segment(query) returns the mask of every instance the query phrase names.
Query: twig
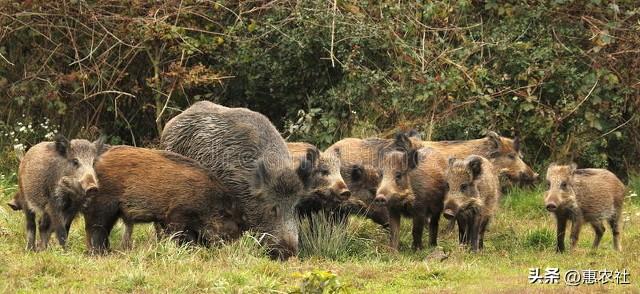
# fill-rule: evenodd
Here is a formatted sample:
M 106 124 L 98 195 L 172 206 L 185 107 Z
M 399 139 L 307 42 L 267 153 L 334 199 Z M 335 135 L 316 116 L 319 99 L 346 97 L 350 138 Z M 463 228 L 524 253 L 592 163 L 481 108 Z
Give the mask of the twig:
M 96 96 L 103 94 L 116 94 L 128 96 L 134 98 L 136 98 L 136 96 L 132 94 L 125 92 L 114 90 L 104 90 L 106 91 L 101 91 L 90 95 L 84 98 L 82 101 L 84 101 Z
M 335 67 L 335 56 L 334 51 L 335 31 L 335 22 L 337 6 L 337 0 L 333 0 L 333 14 L 331 32 L 331 33 L 330 56 L 332 65 L 332 67 Z
M 0 58 L 1 58 L 6 62 L 12 66 L 15 66 L 15 64 L 11 62 L 6 58 L 1 54 L 3 53 L 0 53 Z
M 576 111 L 590 96 L 597 85 L 598 84 L 598 80 L 596 80 L 596 81 L 588 93 L 574 108 L 567 114 L 560 119 L 560 121 L 562 121 L 568 117 Z
M 626 121 L 620 125 L 614 128 L 602 135 L 597 138 L 596 140 L 604 137 L 610 134 L 619 129 L 627 124 L 634 118 L 635 118 L 636 114 L 634 114 Z

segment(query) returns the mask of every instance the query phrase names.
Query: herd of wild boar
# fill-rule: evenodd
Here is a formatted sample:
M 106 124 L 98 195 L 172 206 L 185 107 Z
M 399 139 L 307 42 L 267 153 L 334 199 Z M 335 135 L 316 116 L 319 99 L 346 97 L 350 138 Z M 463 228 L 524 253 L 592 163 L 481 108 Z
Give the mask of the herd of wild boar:
M 109 236 L 114 224 L 121 219 L 125 225 L 122 247 L 131 247 L 131 236 L 135 223 L 154 223 L 158 238 L 169 237 L 181 243 L 209 245 L 238 238 L 246 231 L 254 232 L 273 258 L 285 259 L 298 253 L 299 218 L 312 218 L 319 213 L 325 214 L 333 222 L 346 222 L 351 214 L 362 215 L 387 229 L 390 235 L 390 247 L 398 249 L 401 216 L 412 218 L 413 249 L 423 249 L 422 235 L 426 224 L 429 233 L 428 246 L 436 246 L 441 214 L 459 229 L 459 242 L 474 251 L 481 250 L 488 225 L 498 209 L 501 192 L 501 179 L 518 184 L 535 183 L 539 177 L 521 158 L 519 138 L 509 139 L 490 131 L 485 138 L 466 141 L 425 142 L 413 133 L 398 133 L 394 139 L 368 139 L 346 138 L 321 151 L 311 144 L 285 141 L 277 130 L 265 116 L 245 108 L 230 108 L 206 101 L 197 103 L 167 122 L 161 137 L 161 150 L 107 145 L 102 141 L 70 140 L 58 135 L 53 142 L 43 142 L 30 148 L 21 161 L 18 176 L 19 189 L 8 206 L 25 214 L 27 250 L 41 250 L 47 247 L 50 235 L 54 230 L 60 246 L 65 247 L 71 223 L 79 212 L 85 217 L 86 247 L 93 253 L 104 253 L 110 249 Z M 545 207 L 557 218 L 557 251 L 564 251 L 564 237 L 567 221 L 572 220 L 571 247 L 575 247 L 583 221 L 589 222 L 597 233 L 593 247 L 598 246 L 605 229 L 602 221 L 606 220 L 612 229 L 614 248 L 620 251 L 620 223 L 625 187 L 613 173 L 600 169 L 577 169 L 575 164 L 565 165 L 551 164 L 546 173 Z M 36 243 L 36 225 L 40 236 Z

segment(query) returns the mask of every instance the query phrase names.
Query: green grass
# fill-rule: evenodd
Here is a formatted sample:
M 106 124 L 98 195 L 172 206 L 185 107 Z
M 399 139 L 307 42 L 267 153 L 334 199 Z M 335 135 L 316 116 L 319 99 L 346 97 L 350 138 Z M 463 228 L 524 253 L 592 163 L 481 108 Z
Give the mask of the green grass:
M 400 253 L 388 249 L 386 233 L 368 220 L 354 218 L 347 226 L 334 229 L 322 226 L 315 234 L 302 224 L 303 241 L 299 257 L 283 262 L 269 260 L 254 239 L 248 235 L 234 242 L 218 248 L 180 247 L 169 241 L 156 242 L 152 226 L 142 225 L 136 227 L 133 250 L 120 251 L 119 243 L 123 228 L 119 224 L 112 234 L 113 253 L 100 257 L 85 255 L 83 224 L 81 216 L 74 222 L 69 242 L 70 248 L 65 252 L 55 245 L 45 252 L 33 253 L 24 251 L 25 239 L 23 215 L 10 210 L 5 204 L 15 190 L 14 179 L 0 180 L 0 292 L 200 292 L 233 293 L 303 292 L 319 285 L 329 285 L 338 292 L 369 293 L 424 293 L 436 291 L 477 293 L 488 292 L 552 292 L 577 290 L 563 285 L 562 279 L 559 285 L 528 285 L 529 268 L 559 267 L 562 273 L 569 269 L 628 269 L 632 285 L 580 286 L 579 292 L 640 292 L 640 200 L 629 196 L 625 204 L 622 254 L 613 251 L 610 230 L 606 231 L 600 250 L 590 250 L 594 234 L 588 226 L 584 227 L 578 249 L 570 254 L 555 254 L 555 225 L 553 217 L 542 208 L 541 191 L 515 190 L 503 196 L 501 207 L 486 236 L 485 251 L 475 255 L 457 245 L 457 233 L 443 233 L 446 222 L 442 220 L 439 244 L 449 257 L 441 262 L 426 258 L 433 249 L 411 252 L 411 225 L 406 219 L 402 225 Z M 629 186 L 634 188 L 627 195 L 640 192 L 640 179 L 634 177 Z

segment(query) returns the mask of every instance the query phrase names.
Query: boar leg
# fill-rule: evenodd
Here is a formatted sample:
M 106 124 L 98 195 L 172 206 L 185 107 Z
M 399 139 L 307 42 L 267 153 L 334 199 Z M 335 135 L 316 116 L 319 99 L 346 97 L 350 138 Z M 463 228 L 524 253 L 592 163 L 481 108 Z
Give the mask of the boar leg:
M 424 231 L 425 217 L 421 215 L 417 216 L 413 216 L 413 226 L 412 230 L 413 242 L 413 249 L 417 251 L 423 249 L 422 239 L 423 231 Z M 431 235 L 431 230 L 430 232 L 430 237 Z
M 475 216 L 472 221 L 472 225 L 470 234 L 471 234 L 471 248 L 473 252 L 477 252 L 479 249 L 479 244 L 480 240 L 479 239 L 480 235 L 480 231 L 482 224 L 482 220 L 479 216 Z
M 462 245 L 466 244 L 466 235 L 467 237 L 466 228 L 467 225 L 463 218 L 459 217 L 457 217 L 456 220 L 458 226 L 459 234 L 459 244 Z
M 437 239 L 439 224 L 440 217 L 441 213 L 439 212 L 434 212 L 431 216 L 429 222 L 429 246 L 433 247 L 437 246 Z
M 85 226 L 87 245 L 91 254 L 104 254 L 109 248 L 109 240 L 108 238 L 111 231 L 118 218 L 117 213 L 108 213 L 106 208 L 99 212 L 93 210 L 91 214 L 85 214 Z
M 579 239 L 579 236 L 582 224 L 582 219 L 578 218 L 576 218 L 572 223 L 571 234 L 570 238 L 571 240 L 570 250 L 576 249 L 575 248 Z
M 58 242 L 63 249 L 66 249 L 66 243 L 68 235 L 67 232 L 66 225 L 64 221 L 61 217 L 57 216 L 53 216 L 52 219 L 52 224 L 54 228 Z
M 484 219 L 481 225 L 480 229 L 479 244 L 479 248 L 482 250 L 484 247 L 484 238 L 485 234 L 489 221 L 489 219 Z
M 36 249 L 35 245 L 36 223 L 36 217 L 35 213 L 28 208 L 27 207 L 24 211 L 26 223 L 27 242 L 27 246 L 26 249 L 32 251 Z
M 599 245 L 602 237 L 605 231 L 605 228 L 602 222 L 598 220 L 591 223 L 592 226 L 595 232 L 595 238 L 593 243 L 592 248 L 598 248 Z
M 614 249 L 618 251 L 621 251 L 620 237 L 620 218 L 619 214 L 609 219 L 611 220 L 608 220 L 610 226 L 612 230 L 613 238 Z
M 167 226 L 163 223 L 158 222 L 154 222 L 154 228 L 156 233 L 156 237 L 157 241 L 160 241 L 165 238 L 169 237 L 168 235 L 168 231 Z
M 560 253 L 564 252 L 565 248 L 564 244 L 564 240 L 566 229 L 566 225 L 568 220 L 565 216 L 557 215 L 557 242 L 556 251 Z
M 49 240 L 51 233 L 51 219 L 49 215 L 50 214 L 44 213 L 40 220 L 38 224 L 38 228 L 40 236 L 40 250 L 44 250 L 47 248 Z
M 399 246 L 399 232 L 400 226 L 401 216 L 399 213 L 395 212 L 391 212 L 389 213 L 390 217 L 389 221 L 390 227 L 389 225 L 390 231 L 390 245 L 393 249 L 398 250 Z
M 129 249 L 133 246 L 132 245 L 133 223 L 128 222 L 124 222 L 125 229 L 123 235 L 122 242 L 121 240 L 121 245 L 122 249 Z

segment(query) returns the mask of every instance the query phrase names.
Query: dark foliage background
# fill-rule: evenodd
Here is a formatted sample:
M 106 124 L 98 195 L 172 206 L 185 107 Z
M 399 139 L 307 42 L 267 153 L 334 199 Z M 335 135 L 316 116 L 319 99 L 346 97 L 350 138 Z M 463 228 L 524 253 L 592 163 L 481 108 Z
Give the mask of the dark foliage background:
M 96 137 L 99 132 L 108 134 L 114 144 L 154 145 L 165 122 L 194 101 L 206 99 L 227 105 L 248 107 L 267 115 L 289 140 L 305 140 L 324 147 L 346 136 L 388 135 L 400 129 L 417 128 L 427 140 L 478 138 L 491 129 L 511 137 L 517 131 L 524 140 L 526 160 L 540 168 L 550 160 L 577 160 L 581 166 L 607 167 L 622 175 L 638 169 L 640 144 L 640 7 L 635 0 L 425 1 L 154 1 L 148 0 L 126 1 L 44 1 L 0 1 L 0 142 L 2 166 L 16 167 L 14 149 L 34 144 L 58 130 L 69 136 Z

